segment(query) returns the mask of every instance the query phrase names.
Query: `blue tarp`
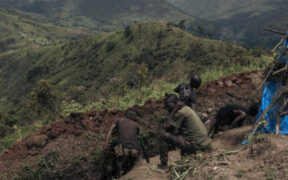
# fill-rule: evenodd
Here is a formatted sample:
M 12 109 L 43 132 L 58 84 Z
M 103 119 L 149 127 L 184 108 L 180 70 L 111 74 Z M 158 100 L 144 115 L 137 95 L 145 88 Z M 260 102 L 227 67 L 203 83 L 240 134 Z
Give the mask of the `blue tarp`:
M 258 121 L 260 116 L 266 109 L 269 106 L 273 99 L 276 92 L 279 87 L 285 85 L 280 81 L 275 79 L 273 80 L 269 80 L 265 82 L 263 89 L 262 99 L 261 103 L 256 120 L 257 123 Z M 262 128 L 262 132 L 267 133 L 275 133 L 276 131 L 277 116 L 279 112 L 280 106 L 280 104 L 275 104 L 266 114 L 263 118 L 267 121 L 265 126 L 263 127 Z M 288 115 L 287 115 L 285 116 L 284 116 L 280 119 L 280 123 L 279 134 L 288 134 Z
M 281 47 L 279 53 L 278 51 L 277 59 L 281 61 L 282 62 L 287 64 L 288 62 L 288 55 L 287 53 L 288 51 L 287 52 L 288 47 L 287 49 L 288 43 L 288 38 L 287 38 L 283 40 L 283 43 Z M 286 37 L 288 37 L 288 33 L 287 32 Z
M 258 113 L 256 117 L 256 124 L 257 124 L 261 115 L 271 103 L 279 87 L 287 85 L 285 83 L 280 80 L 274 79 L 270 79 L 265 82 L 263 89 L 261 105 L 258 111 Z M 276 131 L 277 117 L 279 113 L 281 104 L 277 103 L 265 114 L 264 119 L 267 121 L 265 126 L 264 127 L 260 127 L 257 131 L 261 131 L 265 133 L 275 133 Z M 288 64 L 288 33 L 287 33 L 282 45 L 277 55 L 276 61 L 280 61 L 285 64 Z M 287 135 L 288 133 L 288 115 L 284 115 L 286 116 L 281 117 L 280 121 L 279 134 L 282 134 Z M 248 143 L 248 139 L 244 141 L 241 143 L 244 144 Z M 283 75 L 288 72 L 283 72 L 282 75 Z M 283 109 L 286 110 L 288 109 Z
M 280 86 L 285 86 L 284 82 L 280 82 L 282 81 L 275 79 L 271 79 L 273 80 L 267 80 L 264 85 L 263 90 L 261 105 L 256 119 L 256 124 L 258 121 L 260 116 L 266 109 L 270 104 L 272 101 L 277 90 Z M 276 131 L 277 116 L 281 105 L 279 104 L 275 104 L 267 113 L 263 118 L 267 121 L 266 126 L 262 127 L 262 131 L 265 133 L 275 133 Z M 285 38 L 279 52 L 278 53 L 276 61 L 278 60 L 285 64 L 288 64 L 288 53 L 287 49 L 288 43 L 288 39 L 286 38 Z M 280 120 L 280 123 L 279 134 L 288 134 L 288 115 L 284 115 Z M 287 36 L 288 38 L 288 34 L 287 32 Z M 285 73 L 287 72 L 282 72 Z

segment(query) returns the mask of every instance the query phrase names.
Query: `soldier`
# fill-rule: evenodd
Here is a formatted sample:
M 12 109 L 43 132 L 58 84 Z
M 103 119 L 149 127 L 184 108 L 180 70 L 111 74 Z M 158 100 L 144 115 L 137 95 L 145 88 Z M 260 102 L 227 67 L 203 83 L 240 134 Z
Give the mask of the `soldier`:
M 118 142 L 116 148 L 114 148 L 117 152 L 116 153 L 118 157 L 118 167 L 118 171 L 117 175 L 118 177 L 128 172 L 134 165 L 137 160 L 138 160 L 140 149 L 138 142 L 138 137 L 140 132 L 138 124 L 134 121 L 137 121 L 137 114 L 134 110 L 130 110 L 126 113 L 126 117 L 120 118 L 112 125 L 107 135 L 106 140 L 104 147 L 104 150 L 107 151 L 111 136 L 115 129 L 116 131 L 117 129 L 118 138 Z
M 197 75 L 190 75 L 190 84 L 184 83 L 181 84 L 173 90 L 179 94 L 180 101 L 181 101 L 186 105 L 194 109 L 195 111 L 196 97 L 196 89 L 198 89 L 200 87 L 201 83 L 201 78 Z
M 168 144 L 181 148 L 181 154 L 189 154 L 194 153 L 198 151 L 205 151 L 211 149 L 211 140 L 208 136 L 207 131 L 202 122 L 194 110 L 187 106 L 179 104 L 178 99 L 176 95 L 172 94 L 166 94 L 165 101 L 165 108 L 169 111 L 170 115 L 175 112 L 175 115 L 166 123 L 165 130 L 160 131 L 159 143 L 160 147 L 159 149 L 161 165 L 159 163 L 158 167 L 163 169 L 167 168 L 168 154 Z
M 248 109 L 240 105 L 234 104 L 230 104 L 225 106 L 221 108 L 217 111 L 216 120 L 216 132 L 219 131 L 225 131 L 235 127 L 239 127 L 241 124 L 245 119 L 250 121 L 253 122 L 252 119 L 252 117 L 256 115 L 258 111 L 259 105 L 260 104 L 254 103 Z

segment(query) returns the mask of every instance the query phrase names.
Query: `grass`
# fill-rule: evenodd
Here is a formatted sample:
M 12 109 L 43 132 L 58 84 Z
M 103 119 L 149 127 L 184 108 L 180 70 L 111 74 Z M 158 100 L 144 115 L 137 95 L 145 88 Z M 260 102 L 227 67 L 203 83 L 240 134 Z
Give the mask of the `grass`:
M 206 39 L 196 37 L 168 23 L 157 23 L 137 23 L 130 27 L 125 28 L 122 32 L 116 32 L 100 34 L 84 40 L 73 41 L 62 45 L 56 45 L 33 49 L 25 49 L 21 51 L 0 56 L 0 62 L 4 63 L 0 68 L 0 96 L 2 97 L 0 101 L 0 111 L 13 111 L 27 99 L 27 96 L 37 81 L 41 79 L 47 79 L 51 80 L 57 91 L 59 97 L 69 102 L 74 100 L 82 104 L 89 104 L 93 102 L 98 101 L 102 98 L 106 99 L 112 96 L 118 95 L 117 89 L 126 89 L 124 93 L 136 88 L 138 79 L 137 74 L 140 71 L 142 63 L 148 67 L 148 71 L 146 75 L 148 84 L 156 82 L 163 83 L 177 83 L 181 80 L 184 80 L 189 73 L 193 72 L 207 76 L 221 72 L 217 77 L 236 72 L 263 67 L 268 62 L 253 54 L 253 50 L 249 50 L 232 44 Z M 80 92 L 74 92 L 75 88 L 83 89 L 85 102 L 79 102 L 75 97 Z M 207 77 L 208 80 L 214 77 Z M 268 54 L 266 58 L 271 58 Z M 153 88 L 153 91 L 157 90 L 157 88 Z M 119 94 L 123 97 L 123 92 Z
M 70 28 L 70 29 L 57 26 L 47 22 L 46 23 L 42 20 L 36 17 L 29 16 L 23 13 L 11 10 L 0 8 L 0 32 L 1 30 L 0 39 L 0 53 L 6 52 L 13 52 L 17 50 L 29 47 L 30 48 L 35 48 L 49 45 L 53 45 L 65 42 L 65 41 L 73 39 L 82 36 L 86 36 L 90 34 L 83 31 Z
M 74 101 L 72 103 L 68 103 L 64 101 L 62 104 L 62 111 L 65 116 L 72 112 L 81 112 L 93 109 L 99 110 L 108 109 L 110 110 L 117 109 L 123 110 L 136 104 L 140 105 L 144 105 L 145 102 L 149 99 L 153 101 L 160 99 L 164 96 L 165 93 L 174 93 L 174 88 L 179 84 L 185 81 L 188 82 L 188 80 L 184 78 L 174 83 L 165 82 L 164 80 L 160 80 L 153 82 L 150 86 L 146 87 L 142 87 L 141 89 L 131 90 L 127 92 L 124 96 L 114 96 L 107 98 L 103 98 L 98 101 L 85 106 L 82 105 Z M 215 66 L 211 68 L 210 67 L 200 75 L 203 83 L 207 83 L 213 80 L 228 76 L 228 75 L 235 74 L 242 72 L 247 72 L 257 70 L 261 70 L 273 60 L 269 57 L 265 57 L 264 55 L 263 59 L 266 59 L 264 64 L 260 64 L 259 62 L 245 66 L 238 64 L 232 65 L 226 68 L 220 66 Z
M 136 104 L 143 105 L 148 99 L 155 100 L 162 98 L 165 93 L 173 93 L 173 89 L 180 83 L 188 81 L 187 77 L 189 73 L 196 73 L 200 75 L 204 83 L 239 72 L 264 69 L 274 58 L 263 51 L 255 54 L 253 49 L 248 50 L 233 44 L 195 37 L 187 32 L 167 23 L 137 23 L 121 32 L 104 33 L 84 40 L 72 41 L 66 44 L 26 50 L 0 56 L 0 61 L 4 64 L 0 68 L 0 96 L 0 111 L 18 112 L 20 107 L 27 99 L 31 90 L 36 85 L 37 80 L 45 78 L 52 81 L 54 89 L 62 103 L 62 114 L 67 115 L 71 112 L 81 112 L 93 109 L 99 110 L 106 109 L 125 109 Z M 18 131 L 0 140 L 2 150 L 8 147 L 19 138 Z M 23 137 L 43 124 L 33 124 L 22 130 Z M 34 74 L 30 80 L 26 74 Z M 49 69 L 49 72 L 39 71 L 42 69 Z M 40 122 L 34 118 L 33 122 Z M 21 121 L 21 113 L 18 120 Z
M 265 173 L 265 177 L 266 175 L 267 180 L 274 180 L 275 178 L 275 169 L 271 168 L 267 169 L 269 168 L 264 168 L 263 170 Z
M 162 0 L 142 0 L 136 1 L 122 0 L 121 3 L 113 0 L 101 1 L 103 0 L 87 1 L 88 0 L 80 1 L 56 1 L 52 2 L 40 1 L 32 1 L 24 0 L 15 4 L 8 0 L 2 0 L 0 3 L 1 6 L 5 7 L 18 9 L 34 13 L 35 14 L 42 15 L 46 19 L 58 24 L 60 24 L 65 27 L 71 27 L 95 29 L 102 31 L 113 30 L 121 28 L 126 24 L 132 23 L 135 21 L 152 21 L 154 20 L 179 21 L 183 19 L 192 19 L 190 16 L 171 5 L 167 2 Z
M 21 127 L 18 127 L 16 126 L 14 131 L 6 136 L 2 138 L 0 138 L 0 152 L 2 152 L 4 151 L 17 141 L 19 141 L 27 136 L 33 132 L 37 131 L 38 129 L 44 125 L 42 122 L 36 122 L 33 124 Z
M 67 115 L 73 112 L 83 112 L 92 109 L 100 110 L 107 109 L 111 110 L 116 109 L 122 110 L 132 106 L 136 104 L 143 105 L 149 98 L 153 101 L 162 98 L 166 92 L 169 93 L 174 93 L 173 90 L 179 83 L 181 83 L 188 80 L 184 78 L 175 83 L 170 83 L 163 80 L 159 80 L 154 82 L 149 86 L 140 88 L 141 89 L 130 90 L 123 96 L 112 96 L 109 98 L 102 98 L 98 101 L 85 106 L 80 104 L 75 101 L 69 102 L 63 101 L 61 107 L 63 115 Z M 237 64 L 227 68 L 219 67 L 208 68 L 201 76 L 203 83 L 207 83 L 213 80 L 232 74 L 263 69 L 265 65 L 270 63 L 271 58 L 263 56 L 266 62 L 265 64 L 260 64 L 256 63 L 245 66 Z M 11 146 L 14 142 L 21 139 L 25 137 L 32 132 L 36 131 L 40 127 L 44 124 L 40 122 L 35 122 L 37 123 L 24 127 L 19 127 L 18 131 L 13 131 L 15 132 L 5 137 L 0 139 L 0 150 L 3 151 L 7 148 Z M 19 130 L 21 133 L 21 135 L 19 135 Z

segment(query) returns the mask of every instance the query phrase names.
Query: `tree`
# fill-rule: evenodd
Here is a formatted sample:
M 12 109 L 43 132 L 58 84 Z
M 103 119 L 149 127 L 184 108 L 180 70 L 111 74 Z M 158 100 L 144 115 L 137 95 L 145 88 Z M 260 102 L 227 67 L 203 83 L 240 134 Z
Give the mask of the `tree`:
M 53 87 L 51 81 L 49 80 L 39 80 L 35 88 L 33 88 L 30 94 L 31 100 L 31 104 L 32 108 L 40 113 L 45 112 L 55 112 L 56 110 L 56 97 L 53 91 Z

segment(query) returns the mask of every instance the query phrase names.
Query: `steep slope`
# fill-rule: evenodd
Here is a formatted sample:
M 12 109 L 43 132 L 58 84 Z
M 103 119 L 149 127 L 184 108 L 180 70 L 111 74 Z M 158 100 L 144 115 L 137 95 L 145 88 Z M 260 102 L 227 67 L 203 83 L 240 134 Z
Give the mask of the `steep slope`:
M 52 21 L 67 26 L 78 26 L 105 30 L 117 27 L 120 27 L 131 22 L 136 21 L 160 20 L 179 21 L 182 19 L 189 19 L 190 16 L 163 0 L 91 0 L 54 0 L 50 1 L 42 0 L 33 1 L 27 0 L 1 0 L 0 5 L 6 7 L 19 9 L 24 11 L 43 15 Z
M 112 162 L 103 160 L 103 155 L 101 151 L 105 138 L 105 134 L 108 130 L 110 125 L 118 118 L 124 116 L 126 111 L 119 111 L 115 110 L 111 111 L 104 110 L 100 112 L 93 110 L 83 113 L 73 113 L 59 121 L 43 127 L 37 132 L 33 133 L 22 140 L 15 143 L 11 148 L 0 154 L 0 178 L 5 180 L 13 178 L 18 179 L 77 179 L 81 178 L 88 179 L 99 179 L 100 173 L 112 171 L 109 168 Z M 263 72 L 252 72 L 250 73 L 243 73 L 223 78 L 204 85 L 200 88 L 199 101 L 204 103 L 198 104 L 199 112 L 206 112 L 210 109 L 209 113 L 214 115 L 218 108 L 227 103 L 235 103 L 242 104 L 246 106 L 260 99 L 260 94 L 255 91 L 251 93 L 258 85 L 263 77 Z M 132 109 L 139 113 L 139 122 L 147 150 L 150 155 L 154 155 L 158 153 L 157 139 L 158 129 L 158 124 L 167 116 L 167 112 L 163 109 L 164 105 L 162 99 L 154 102 L 148 101 L 141 107 L 135 105 Z M 224 136 L 223 140 L 230 141 L 229 148 L 238 143 L 243 139 L 239 139 L 231 145 L 232 138 L 228 136 Z M 225 147 L 221 143 L 221 150 Z M 110 174 L 105 174 L 111 179 Z M 229 145 L 227 142 L 225 148 Z M 139 177 L 143 177 L 142 173 Z
M 186 77 L 189 72 L 200 73 L 206 71 L 208 67 L 226 68 L 238 64 L 243 65 L 255 64 L 259 63 L 259 66 L 265 66 L 265 60 L 261 58 L 261 53 L 231 44 L 207 39 L 198 38 L 168 23 L 139 23 L 125 29 L 123 32 L 118 32 L 99 35 L 89 39 L 74 41 L 67 44 L 35 49 L 24 50 L 13 54 L 4 55 L 0 56 L 0 109 L 6 111 L 16 107 L 27 98 L 32 87 L 34 87 L 36 82 L 41 79 L 50 79 L 58 92 L 58 96 L 62 98 L 67 97 L 73 98 L 73 95 L 79 95 L 73 90 L 78 88 L 83 89 L 87 101 L 92 102 L 104 97 L 108 97 L 112 94 L 120 94 L 119 90 L 140 87 L 142 75 L 138 73 L 144 71 L 144 77 L 151 82 L 155 80 L 163 79 L 167 82 L 177 82 Z
M 213 34 L 214 38 L 233 41 L 237 41 L 250 46 L 265 46 L 272 47 L 276 42 L 279 37 L 275 36 L 270 33 L 266 33 L 261 29 L 264 25 L 284 31 L 288 20 L 288 15 L 286 9 L 288 2 L 283 0 L 276 1 L 260 0 L 251 1 L 249 0 L 240 1 L 232 0 L 205 0 L 201 1 L 197 0 L 168 0 L 176 6 L 196 17 L 211 22 L 207 24 L 205 21 L 202 25 L 205 31 Z
M 60 42 L 64 42 L 66 40 L 76 39 L 82 36 L 88 36 L 88 33 L 85 33 L 78 30 L 69 29 L 61 27 L 58 27 L 48 23 L 43 23 L 43 21 L 39 19 L 35 18 L 31 18 L 30 16 L 14 11 L 6 9 L 0 8 L 0 53 L 5 51 L 12 50 L 20 49 L 26 47 L 32 47 L 32 48 L 50 45 L 56 44 Z

